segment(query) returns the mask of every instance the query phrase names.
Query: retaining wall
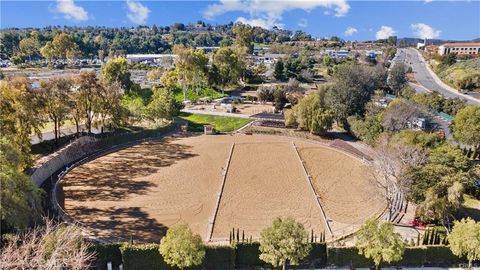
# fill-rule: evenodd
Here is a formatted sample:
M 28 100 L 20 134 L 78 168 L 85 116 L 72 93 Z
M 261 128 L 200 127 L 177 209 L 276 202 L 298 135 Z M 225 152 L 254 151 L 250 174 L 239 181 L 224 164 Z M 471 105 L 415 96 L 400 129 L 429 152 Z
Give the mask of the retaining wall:
M 54 153 L 51 154 L 42 158 L 36 162 L 35 166 L 30 173 L 32 180 L 37 186 L 41 186 L 43 182 L 56 172 L 64 167 L 69 164 L 77 160 L 94 152 L 97 148 L 98 140 L 93 137 L 85 136 L 77 139 Z

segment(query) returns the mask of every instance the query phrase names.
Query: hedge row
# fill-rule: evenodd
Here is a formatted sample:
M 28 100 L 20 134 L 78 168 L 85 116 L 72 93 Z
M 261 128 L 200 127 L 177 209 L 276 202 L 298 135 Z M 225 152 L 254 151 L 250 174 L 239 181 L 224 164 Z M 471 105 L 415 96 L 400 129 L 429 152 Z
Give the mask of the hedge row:
M 147 269 L 162 270 L 170 270 L 174 269 L 166 264 L 159 252 L 159 244 L 141 244 L 135 245 L 121 244 L 111 244 L 109 245 L 100 245 L 93 248 L 97 253 L 97 261 L 98 269 L 105 269 L 106 261 L 112 261 L 115 269 L 122 262 L 125 270 Z M 260 252 L 258 243 L 237 243 L 235 247 L 225 246 L 206 246 L 206 255 L 203 264 L 195 269 L 205 269 L 212 270 L 259 267 L 264 267 L 269 265 L 259 259 Z M 322 243 L 313 243 L 311 253 L 301 264 L 302 268 L 331 266 L 344 267 L 368 267 L 373 266 L 373 261 L 359 254 L 355 247 L 332 247 L 327 249 L 326 245 Z M 453 255 L 447 246 L 422 246 L 418 247 L 407 247 L 404 254 L 403 259 L 399 262 L 388 264 L 382 266 L 408 266 L 412 267 L 431 266 L 449 266 L 465 262 L 465 260 Z
M 467 260 L 455 256 L 451 251 L 448 246 L 421 246 L 419 247 L 407 247 L 401 261 L 382 265 L 385 266 L 407 266 L 411 267 L 434 266 L 443 267 L 458 264 L 466 261 Z M 373 265 L 373 261 L 365 258 L 363 255 L 358 254 L 358 250 L 354 247 L 340 247 L 336 248 L 328 248 L 327 265 L 360 267 L 369 267 Z

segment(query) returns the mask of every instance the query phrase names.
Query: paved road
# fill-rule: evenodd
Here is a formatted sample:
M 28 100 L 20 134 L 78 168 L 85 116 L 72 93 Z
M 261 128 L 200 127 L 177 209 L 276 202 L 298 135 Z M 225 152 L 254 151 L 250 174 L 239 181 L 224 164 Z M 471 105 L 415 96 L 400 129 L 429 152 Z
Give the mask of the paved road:
M 474 98 L 468 95 L 462 94 L 447 85 L 440 80 L 427 65 L 423 57 L 419 53 L 418 51 L 412 48 L 399 48 L 393 62 L 403 62 L 412 67 L 413 73 L 414 71 L 414 76 L 418 84 L 410 84 L 416 91 L 421 92 L 436 91 L 448 98 L 452 98 L 457 97 L 467 100 L 467 103 L 471 105 L 480 105 L 480 100 Z

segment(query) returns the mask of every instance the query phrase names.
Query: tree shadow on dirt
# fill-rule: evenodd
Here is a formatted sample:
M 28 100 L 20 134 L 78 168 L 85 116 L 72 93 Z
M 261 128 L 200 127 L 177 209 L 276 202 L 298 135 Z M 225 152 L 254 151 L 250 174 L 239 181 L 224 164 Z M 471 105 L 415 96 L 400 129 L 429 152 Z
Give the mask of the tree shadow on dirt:
M 133 146 L 94 160 L 75 169 L 66 175 L 62 184 L 62 189 L 64 197 L 77 201 L 90 201 L 94 200 L 107 201 L 123 200 L 131 194 L 146 194 L 147 191 L 156 185 L 148 180 L 136 179 L 137 178 L 149 176 L 159 171 L 163 167 L 167 167 L 172 165 L 181 160 L 188 159 L 198 155 L 191 152 L 191 146 L 183 145 L 171 142 L 174 139 L 165 139 L 161 141 L 155 141 Z
M 112 242 L 122 242 L 132 240 L 136 242 L 143 242 L 158 243 L 165 234 L 167 230 L 166 226 L 158 222 L 148 214 L 137 207 L 119 208 L 113 207 L 105 209 L 77 207 L 68 210 L 69 214 L 78 221 L 88 230 L 89 234 L 96 238 Z

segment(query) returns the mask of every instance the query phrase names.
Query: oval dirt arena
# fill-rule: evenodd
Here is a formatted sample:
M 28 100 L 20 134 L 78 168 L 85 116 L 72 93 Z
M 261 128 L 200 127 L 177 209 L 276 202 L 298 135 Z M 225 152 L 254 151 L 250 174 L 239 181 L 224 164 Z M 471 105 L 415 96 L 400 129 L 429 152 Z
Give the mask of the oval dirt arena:
M 378 214 L 385 208 L 386 202 L 375 184 L 373 170 L 359 159 L 335 149 L 317 143 L 286 137 L 259 135 L 222 135 L 210 136 L 202 135 L 187 137 L 172 137 L 133 146 L 98 158 L 73 169 L 63 178 L 64 207 L 67 214 L 87 228 L 92 236 L 109 241 L 127 240 L 131 237 L 137 241 L 159 241 L 168 227 L 180 223 L 186 223 L 207 242 L 227 241 L 232 228 L 239 229 L 247 237 L 258 238 L 262 229 L 271 224 L 273 218 L 290 216 L 303 223 L 308 231 L 312 230 L 318 235 L 324 231 L 327 239 L 340 236 L 353 231 L 367 219 Z

